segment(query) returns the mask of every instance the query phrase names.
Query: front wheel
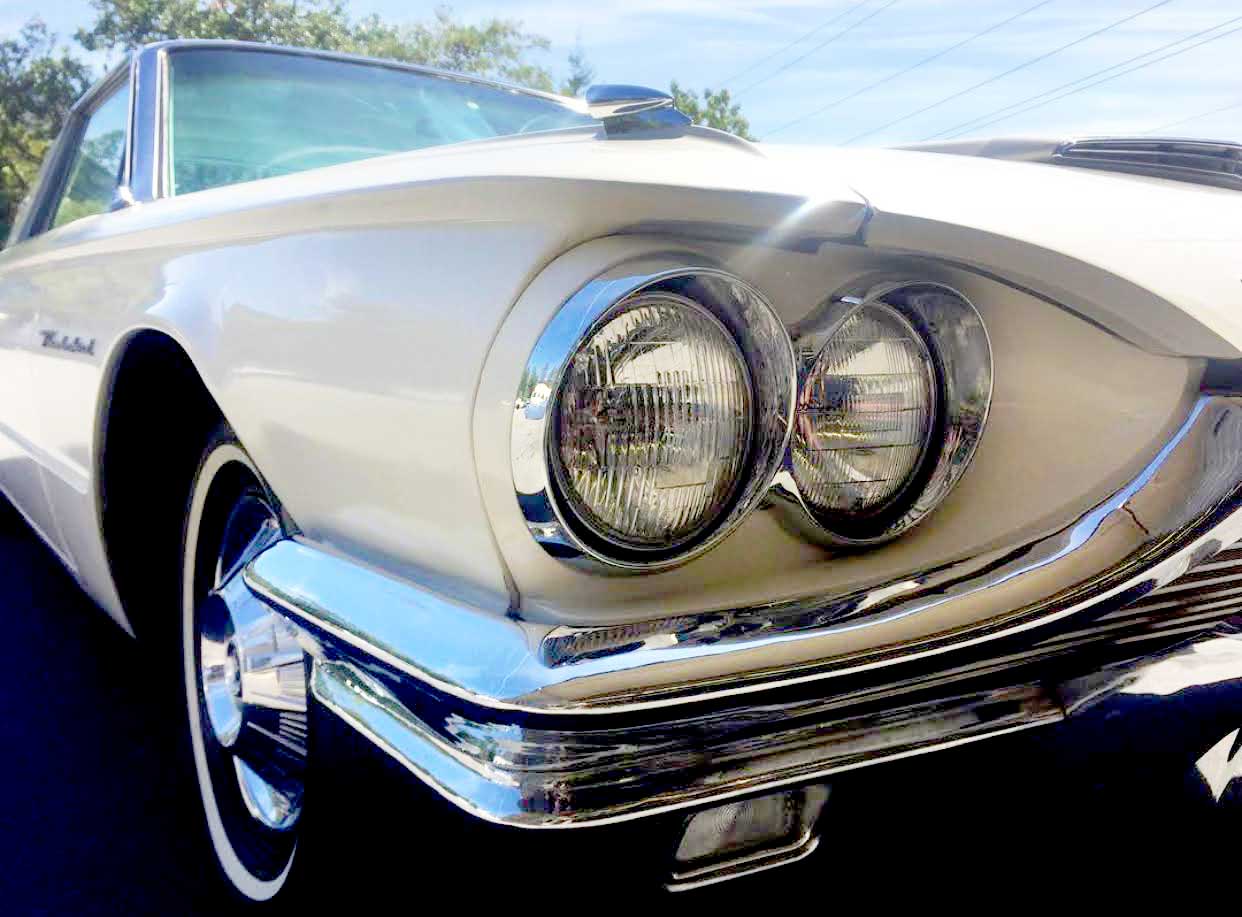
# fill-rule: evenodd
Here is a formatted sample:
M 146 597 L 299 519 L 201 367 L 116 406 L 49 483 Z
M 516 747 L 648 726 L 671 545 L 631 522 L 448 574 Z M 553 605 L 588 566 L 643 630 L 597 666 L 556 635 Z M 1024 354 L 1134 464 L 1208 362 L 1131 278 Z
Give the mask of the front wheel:
M 239 577 L 250 559 L 283 535 L 278 505 L 248 456 L 226 428 L 211 438 L 199 465 L 190 496 L 183 543 L 181 648 L 190 748 L 210 841 L 226 880 L 238 894 L 253 901 L 269 900 L 285 886 L 295 857 L 304 802 L 308 741 L 306 660 L 291 623 L 250 598 Z

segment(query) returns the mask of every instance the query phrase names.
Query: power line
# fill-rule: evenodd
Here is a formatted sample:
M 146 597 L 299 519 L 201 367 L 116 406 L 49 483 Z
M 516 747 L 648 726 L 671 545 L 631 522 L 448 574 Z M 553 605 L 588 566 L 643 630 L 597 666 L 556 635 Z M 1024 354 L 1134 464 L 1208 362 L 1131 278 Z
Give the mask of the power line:
M 924 58 L 909 66 L 866 85 L 819 108 L 784 124 L 767 133 L 764 139 L 774 134 L 821 114 L 862 94 L 907 74 L 937 60 L 958 49 L 1005 26 L 1050 3 L 1055 0 L 1039 0 L 1041 1 L 952 45 Z
M 722 81 L 722 85 L 729 85 L 741 77 L 751 72 L 828 27 L 872 0 L 859 0 L 841 12 L 768 55 L 755 62 L 726 80 Z
M 1193 115 L 1185 118 L 1143 131 L 1144 134 L 1151 134 L 1162 131 L 1213 115 L 1242 108 L 1242 100 L 1225 106 Z
M 844 141 L 842 145 L 846 145 L 880 132 L 970 93 L 982 87 L 1035 64 L 1120 26 L 1151 11 L 1168 4 L 1172 0 L 1158 0 L 1160 1 L 1139 11 L 1112 22 L 1074 40 L 1021 63 L 1002 72 L 914 111 L 879 126 L 855 135 Z
M 1047 105 L 1094 87 L 1145 68 L 1235 33 L 1242 31 L 1242 24 L 1229 30 L 1203 39 L 1191 45 L 1181 48 L 1140 64 L 1069 90 L 1051 98 L 1036 102 L 1020 110 L 971 127 L 969 130 L 976 130 Z M 1213 31 L 1231 23 L 1238 22 L 1242 17 L 1237 17 L 1205 31 Z
M 1242 21 L 1242 17 L 1236 17 L 1167 43 L 1086 75 L 960 123 L 922 138 L 924 140 L 936 139 L 947 135 L 957 136 L 962 133 L 995 123 L 1005 118 L 993 118 L 1011 112 L 1018 114 L 1017 109 L 1029 110 L 1022 107 L 1053 95 L 1061 91 L 1124 67 L 1139 60 L 1150 57 L 1170 48 L 1183 44 L 1237 22 Z M 979 123 L 987 121 L 987 125 Z
M 735 96 L 740 96 L 794 66 L 828 45 L 843 37 L 898 2 L 900 0 L 888 0 L 880 6 L 801 55 L 793 59 L 765 76 L 734 93 Z

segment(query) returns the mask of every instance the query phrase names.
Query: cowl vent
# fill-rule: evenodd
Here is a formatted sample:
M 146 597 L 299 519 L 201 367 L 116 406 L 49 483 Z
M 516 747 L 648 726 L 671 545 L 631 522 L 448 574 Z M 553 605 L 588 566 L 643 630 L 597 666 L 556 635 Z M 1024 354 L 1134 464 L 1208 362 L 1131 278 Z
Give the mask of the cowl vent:
M 1199 140 L 1150 138 L 1094 138 L 1068 141 L 1058 145 L 1051 160 L 1057 164 L 1126 172 L 1162 178 L 1242 190 L 1242 144 Z

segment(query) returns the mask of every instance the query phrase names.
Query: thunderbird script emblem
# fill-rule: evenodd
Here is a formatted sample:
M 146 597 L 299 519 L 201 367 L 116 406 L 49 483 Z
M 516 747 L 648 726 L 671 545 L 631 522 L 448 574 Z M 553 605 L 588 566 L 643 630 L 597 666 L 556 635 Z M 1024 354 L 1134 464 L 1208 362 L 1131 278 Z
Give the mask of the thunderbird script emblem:
M 84 340 L 80 337 L 70 337 L 55 330 L 41 330 L 42 347 L 94 356 L 96 339 Z

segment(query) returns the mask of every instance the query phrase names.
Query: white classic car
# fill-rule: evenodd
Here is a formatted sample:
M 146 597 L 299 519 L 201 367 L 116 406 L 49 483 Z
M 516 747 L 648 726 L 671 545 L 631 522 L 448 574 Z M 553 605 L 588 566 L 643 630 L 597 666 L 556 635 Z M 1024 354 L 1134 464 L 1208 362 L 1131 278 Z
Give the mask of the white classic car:
M 285 885 L 316 790 L 311 770 L 331 723 L 511 840 L 565 828 L 585 843 L 623 822 L 649 831 L 630 857 L 667 889 L 686 890 L 806 858 L 830 819 L 836 774 L 1030 728 L 1064 736 L 1086 720 L 1096 740 L 1111 726 L 1242 679 L 1242 640 L 1228 620 L 1242 601 L 1242 335 L 1242 147 L 1186 140 L 991 141 L 895 151 L 760 146 L 688 123 L 659 92 L 597 85 L 580 101 L 383 61 L 241 43 L 172 41 L 141 48 L 80 100 L 0 258 L 0 487 L 96 602 L 181 672 L 187 740 L 211 842 L 226 880 L 245 898 L 268 900 Z M 1213 801 L 1235 792 L 1237 721 L 1178 753 Z

